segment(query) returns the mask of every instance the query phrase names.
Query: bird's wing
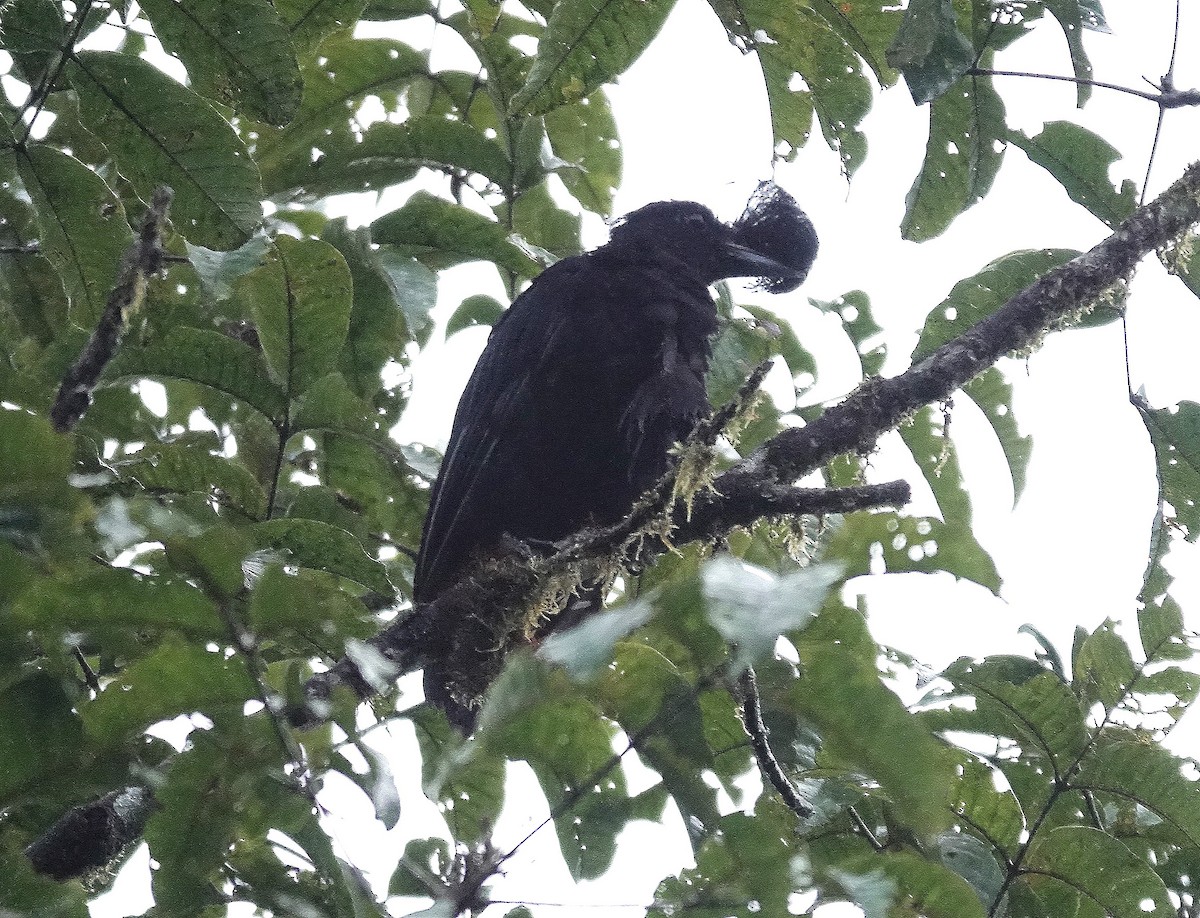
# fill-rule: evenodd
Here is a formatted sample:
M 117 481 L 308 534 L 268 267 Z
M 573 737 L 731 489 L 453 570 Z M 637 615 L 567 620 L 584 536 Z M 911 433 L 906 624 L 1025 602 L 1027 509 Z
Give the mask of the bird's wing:
M 545 364 L 530 357 L 553 351 L 549 344 L 560 334 L 571 310 L 571 281 L 578 268 L 571 258 L 549 268 L 516 299 L 495 326 L 459 402 L 448 447 L 432 492 L 413 581 L 416 601 L 429 601 L 448 584 L 444 582 L 465 559 L 464 554 L 476 546 L 474 515 L 478 496 L 503 485 L 492 478 L 508 466 L 496 454 L 516 447 L 504 432 L 531 409 L 533 393 Z

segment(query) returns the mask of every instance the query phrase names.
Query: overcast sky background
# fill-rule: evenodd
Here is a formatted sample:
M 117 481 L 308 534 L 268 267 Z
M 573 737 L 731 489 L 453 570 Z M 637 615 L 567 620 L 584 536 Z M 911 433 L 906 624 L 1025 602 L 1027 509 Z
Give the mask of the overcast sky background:
M 656 199 L 693 199 L 709 205 L 723 218 L 736 218 L 759 179 L 773 176 L 813 218 L 821 238 L 821 255 L 802 290 L 778 298 L 746 293 L 793 322 L 803 342 L 820 357 L 845 344 L 835 320 L 811 309 L 805 297 L 829 300 L 858 287 L 870 293 L 875 316 L 887 329 L 890 374 L 903 371 L 924 317 L 957 281 L 1011 250 L 1046 246 L 1088 248 L 1107 235 L 1106 227 L 1068 200 L 1056 182 L 1010 147 L 992 193 L 935 241 L 916 246 L 898 238 L 905 195 L 921 164 L 928 112 L 914 107 L 903 84 L 880 96 L 865 124 L 871 152 L 849 188 L 818 134 L 793 162 L 773 168 L 769 111 L 757 61 L 734 50 L 705 2 L 680 0 L 658 39 L 611 92 L 624 150 L 625 171 L 614 211 L 621 214 Z M 1155 503 L 1152 450 L 1126 395 L 1121 327 L 1057 334 L 1027 360 L 1003 366 L 1016 385 L 1016 415 L 1036 445 L 1025 494 L 1015 509 L 998 445 L 973 407 L 960 398 L 952 424 L 976 512 L 976 532 L 1006 580 L 1001 598 L 946 576 L 911 575 L 855 581 L 851 587 L 870 596 L 872 634 L 939 669 L 958 657 L 1035 649 L 1016 629 L 1030 621 L 1047 634 L 1067 657 L 1076 624 L 1092 629 L 1109 617 L 1124 621 L 1136 642 L 1136 606 Z M 552 828 L 544 830 L 505 865 L 508 875 L 492 885 L 495 899 L 553 903 L 533 909 L 536 915 L 627 918 L 646 906 L 659 880 L 690 862 L 682 827 L 673 815 L 664 826 L 638 824 L 606 879 L 576 887 L 569 881 Z M 1195 369 L 1200 303 L 1152 260 L 1138 270 L 1129 307 L 1132 378 L 1157 408 L 1200 396 Z M 1050 119 L 1082 120 L 1124 153 L 1112 177 L 1142 183 L 1158 110 L 1152 103 L 1099 88 L 1081 114 L 1071 84 L 998 78 L 1010 124 L 1034 135 Z M 375 734 L 376 745 L 391 752 L 406 807 L 397 830 L 385 832 L 358 791 L 340 789 L 335 775 L 321 801 L 332 811 L 327 823 L 341 849 L 381 887 L 405 840 L 441 831 L 419 789 L 419 769 L 411 729 L 401 725 Z M 1165 72 L 1171 51 L 1174 0 L 1110 1 L 1104 6 L 1113 35 L 1085 34 L 1097 79 L 1140 88 Z M 487 334 L 480 328 L 431 345 L 417 360 L 413 404 L 400 425 L 400 437 L 444 447 L 456 401 Z M 1149 192 L 1154 195 L 1200 155 L 1200 111 L 1169 112 Z M 1067 74 L 1072 72 L 1062 33 L 1049 17 L 995 66 Z M 495 834 L 500 847 L 519 841 L 547 812 L 527 768 L 511 768 L 510 805 Z M 482 291 L 503 298 L 495 272 L 466 267 L 445 272 L 436 315 L 443 323 L 464 297 Z M 149 905 L 144 848 L 116 890 L 93 909 L 95 917 L 136 914 Z M 1200 14 L 1185 2 L 1175 83 L 1182 88 L 1200 87 Z M 1181 579 L 1176 591 L 1193 623 L 1200 604 L 1200 552 L 1185 545 L 1174 552 L 1169 567 Z M 933 510 L 919 476 L 894 442 L 872 461 L 878 480 L 905 476 L 919 493 L 913 513 Z M 434 66 L 464 66 L 458 37 L 441 28 L 434 41 Z M 818 398 L 835 399 L 856 382 L 856 376 L 823 373 Z M 1180 754 L 1200 755 L 1199 731 L 1184 724 L 1174 740 Z M 657 779 L 630 761 L 632 790 Z M 428 19 L 407 38 L 419 47 L 430 39 Z M 603 223 L 587 223 L 590 244 L 604 241 Z M 820 918 L 858 914 L 853 908 L 829 907 Z M 385 198 L 398 207 L 404 191 Z

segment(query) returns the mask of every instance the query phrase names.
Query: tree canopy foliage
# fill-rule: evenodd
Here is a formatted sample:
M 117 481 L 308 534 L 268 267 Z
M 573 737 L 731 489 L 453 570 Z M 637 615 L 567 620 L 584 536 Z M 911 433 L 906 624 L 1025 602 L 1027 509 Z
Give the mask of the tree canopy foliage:
M 875 639 L 840 587 L 856 577 L 942 572 L 998 593 L 1001 573 L 973 531 L 971 502 L 949 427 L 951 395 L 983 410 L 1019 496 L 1031 454 L 1000 359 L 1070 329 L 1118 320 L 1134 265 L 1155 256 L 1180 278 L 1179 297 L 1200 296 L 1200 261 L 1190 229 L 1200 218 L 1200 165 L 1148 205 L 1107 177 L 1116 153 L 1104 136 L 1064 119 L 1031 136 L 1009 127 L 993 56 L 1041 29 L 1061 29 L 1082 107 L 1094 88 L 1084 33 L 1107 29 L 1099 0 L 910 0 L 904 9 L 883 1 L 709 0 L 733 47 L 762 64 L 777 158 L 789 159 L 819 131 L 850 180 L 869 154 L 862 123 L 881 92 L 907 90 L 928 119 L 928 148 L 904 201 L 903 237 L 932 240 L 990 191 L 1010 145 L 1021 149 L 1112 233 L 1091 251 L 1016 250 L 959 281 L 929 312 L 907 371 L 887 380 L 868 289 L 810 305 L 837 318 L 860 363 L 860 385 L 833 404 L 807 398 L 825 363 L 780 316 L 721 287 L 710 398 L 721 411 L 681 447 L 677 467 L 619 527 L 581 533 L 545 558 L 509 557 L 465 588 L 517 598 L 547 615 L 582 576 L 617 575 L 610 609 L 538 645 L 517 629 L 496 635 L 477 732 L 465 742 L 439 713 L 394 685 L 436 651 L 451 608 L 410 609 L 412 559 L 439 456 L 390 435 L 410 400 L 413 361 L 434 337 L 493 322 L 505 305 L 484 294 L 468 297 L 442 328 L 430 318 L 442 270 L 468 262 L 493 266 L 510 297 L 552 260 L 581 251 L 584 215 L 610 215 L 623 157 L 606 89 L 654 40 L 674 5 L 670 0 L 138 0 L 9 0 L 0 10 L 5 72 L 0 163 L 0 915 L 80 917 L 142 842 L 152 857 L 153 916 L 224 915 L 237 902 L 265 914 L 319 916 L 506 914 L 487 892 L 516 849 L 493 844 L 510 762 L 526 762 L 547 800 L 563 860 L 576 880 L 605 874 L 629 825 L 680 813 L 695 864 L 661 880 L 648 916 L 786 915 L 847 901 L 869 916 L 1042 918 L 1200 914 L 1200 791 L 1197 767 L 1162 744 L 1200 689 L 1192 640 L 1163 562 L 1173 541 L 1200 537 L 1200 404 L 1154 406 L 1131 394 L 1157 455 L 1158 517 L 1146 546 L 1146 581 L 1125 622 L 1077 632 L 1073 647 L 958 661 L 937 674 Z M 440 824 L 371 885 L 328 834 L 318 793 L 334 773 L 358 786 L 388 829 L 412 812 L 370 734 L 379 725 L 410 728 Z M 871 480 L 876 440 L 894 427 L 938 505 L 935 516 L 906 513 L 907 487 Z M 428 49 L 356 26 L 416 22 L 461 36 L 477 67 L 433 70 Z M 366 204 L 363 220 L 329 217 L 331 198 L 403 187 L 410 192 L 393 211 Z M 767 360 L 794 380 L 795 408 L 755 394 Z M 1141 93 L 1164 112 L 1200 101 L 1169 81 Z M 635 792 L 624 764 L 635 755 L 658 779 Z M 901 700 L 916 673 L 924 692 Z

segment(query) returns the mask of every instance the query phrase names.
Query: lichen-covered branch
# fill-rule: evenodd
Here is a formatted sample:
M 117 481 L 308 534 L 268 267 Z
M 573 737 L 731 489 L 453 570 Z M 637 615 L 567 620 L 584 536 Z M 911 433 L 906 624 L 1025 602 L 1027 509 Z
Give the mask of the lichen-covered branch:
M 105 308 L 85 347 L 66 373 L 59 387 L 49 415 L 54 429 L 61 433 L 71 430 L 83 417 L 91 403 L 91 394 L 105 367 L 115 356 L 129 316 L 142 303 L 149 278 L 158 272 L 169 258 L 162 248 L 162 236 L 173 195 L 170 188 L 161 185 L 154 193 L 151 204 L 143 217 L 138 237 L 126 250 L 123 255 L 116 283 L 107 300 Z

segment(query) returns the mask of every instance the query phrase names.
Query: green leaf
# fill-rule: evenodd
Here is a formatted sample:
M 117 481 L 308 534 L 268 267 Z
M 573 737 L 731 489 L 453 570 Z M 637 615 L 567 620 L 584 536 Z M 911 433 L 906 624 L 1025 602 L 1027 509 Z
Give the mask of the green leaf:
M 48 76 L 48 69 L 57 59 L 59 53 L 66 43 L 66 31 L 61 5 L 53 0 L 15 0 L 0 10 L 0 32 L 5 50 L 14 56 L 18 72 L 31 87 Z
M 505 801 L 505 760 L 478 747 L 464 747 L 461 738 L 440 713 L 427 707 L 415 713 L 412 723 L 421 752 L 422 786 L 426 796 L 439 805 L 455 839 L 469 844 L 489 837 Z
M 41 581 L 23 595 L 11 613 L 24 627 L 49 633 L 101 636 L 118 631 L 178 632 L 199 639 L 223 638 L 228 633 L 213 605 L 200 590 L 181 580 L 145 576 L 127 569 L 105 568 L 96 566 L 74 575 Z
M 356 582 L 385 596 L 392 596 L 395 592 L 384 567 L 368 555 L 358 540 L 351 534 L 334 526 L 314 520 L 294 519 L 277 519 L 256 524 L 249 529 L 260 548 L 281 550 L 289 553 L 293 562 L 302 567 L 325 571 Z
M 353 392 L 340 374 L 332 373 L 313 384 L 297 402 L 291 426 L 293 433 L 315 430 L 326 430 L 361 437 L 377 445 L 390 457 L 400 458 L 399 447 L 389 438 L 387 428 L 381 423 L 377 413 Z
M 239 247 L 262 220 L 259 174 L 245 146 L 227 122 L 200 97 L 140 58 L 119 53 L 87 51 L 76 54 L 67 72 L 81 99 L 80 115 L 88 129 L 104 140 L 117 159 L 121 171 L 147 200 L 156 186 L 166 184 L 176 192 L 171 214 L 174 226 L 193 243 L 221 250 Z
M 79 761 L 83 737 L 80 721 L 72 709 L 72 703 L 59 680 L 42 671 L 33 671 L 4 688 L 0 695 L 0 757 L 4 764 L 0 771 L 0 804 L 7 809 L 27 797 L 47 796 L 57 804 L 61 793 L 52 777 L 65 765 Z
M 263 175 L 263 183 L 268 193 L 292 192 L 318 176 L 312 151 L 352 151 L 357 143 L 359 130 L 352 116 L 367 97 L 376 95 L 389 110 L 399 104 L 400 95 L 417 75 L 427 71 L 426 55 L 400 42 L 385 40 L 357 40 L 348 35 L 338 35 L 324 42 L 319 55 L 307 60 L 302 68 L 304 85 L 302 106 L 286 128 L 279 130 L 263 125 L 256 143 L 255 156 Z M 307 5 L 319 13 L 320 0 L 307 0 Z M 286 8 L 277 2 L 276 7 L 287 18 Z M 298 7 L 302 0 L 288 0 Z
M 654 905 L 647 914 L 651 918 L 678 916 L 750 918 L 754 914 L 777 916 L 790 914 L 789 900 L 795 889 L 790 871 L 781 869 L 795 854 L 792 837 L 795 832 L 794 814 L 773 800 L 764 798 L 757 804 L 753 815 L 737 812 L 725 815 L 699 846 L 694 867 L 663 881 L 655 892 Z
M 1172 409 L 1153 409 L 1139 405 L 1139 410 L 1155 450 L 1161 497 L 1173 508 L 1172 522 L 1182 528 L 1188 542 L 1195 542 L 1200 535 L 1200 403 L 1184 401 Z
M 279 236 L 261 267 L 241 279 L 237 286 L 237 294 L 248 306 L 255 320 L 264 355 L 273 378 L 284 390 L 287 398 L 294 398 L 335 367 L 349 328 L 351 308 L 351 277 L 344 258 L 333 246 L 319 240 Z
M 152 724 L 183 714 L 201 712 L 211 715 L 240 711 L 247 700 L 256 697 L 254 684 L 241 658 L 227 658 L 221 653 L 168 640 L 146 656 L 130 664 L 111 680 L 96 698 L 80 705 L 80 713 L 88 732 L 102 744 L 112 746 L 132 738 Z
M 1137 188 L 1131 179 L 1122 180 L 1120 188 L 1114 189 L 1109 176 L 1112 165 L 1122 157 L 1118 150 L 1097 134 L 1072 122 L 1054 121 L 1046 124 L 1041 132 L 1032 138 L 1019 131 L 1009 131 L 1008 140 L 1022 149 L 1033 162 L 1047 170 L 1061 185 L 1071 199 L 1085 208 L 1109 226 L 1115 226 L 1133 212 L 1137 203 Z
M 900 25 L 902 14 L 900 10 L 883 3 L 846 3 L 839 0 L 816 0 L 811 5 L 870 68 L 881 86 L 888 87 L 896 82 L 898 75 L 887 63 L 886 52 Z
M 1073 787 L 1109 794 L 1141 805 L 1172 825 L 1196 848 L 1200 848 L 1200 788 L 1189 773 L 1194 773 L 1194 763 L 1177 757 L 1157 743 L 1137 738 L 1115 741 L 1101 741 L 1094 748 L 1070 782 Z
M 980 409 L 989 423 L 1002 449 L 1013 484 L 1013 504 L 1017 502 L 1023 492 L 1033 447 L 1033 437 L 1022 435 L 1013 408 L 1013 387 L 1005 378 L 1002 371 L 992 366 L 970 381 L 963 390 Z
M 872 102 L 872 89 L 861 68 L 864 62 L 883 86 L 891 86 L 898 76 L 884 60 L 885 48 L 897 29 L 900 10 L 882 5 L 821 0 L 803 4 L 779 4 L 764 0 L 709 0 L 725 26 L 731 42 L 742 51 L 756 51 L 762 67 L 770 104 L 776 154 L 791 159 L 808 139 L 814 110 L 829 147 L 839 153 L 844 172 L 851 176 L 866 156 L 866 140 L 859 127 Z
M 332 578 L 304 570 L 290 573 L 283 565 L 273 564 L 267 566 L 254 583 L 247 609 L 247 625 L 257 636 L 275 639 L 284 638 L 291 632 L 301 635 L 302 641 L 308 648 L 319 647 L 330 656 L 340 656 L 347 638 L 367 639 L 376 631 L 376 623 L 361 601 L 340 588 Z
M 597 709 L 574 690 L 564 674 L 524 656 L 511 657 L 504 671 L 489 691 L 476 733 L 491 753 L 526 761 L 533 770 L 553 812 L 559 814 L 554 823 L 565 862 L 575 880 L 597 877 L 610 867 L 616 848 L 616 837 L 631 817 L 632 803 L 626 792 L 624 773 L 612 768 L 614 727 L 598 715 Z
M 972 719 L 979 724 L 980 731 L 1012 738 L 1022 743 L 1025 754 L 1043 756 L 1051 761 L 1057 774 L 1065 773 L 1087 747 L 1089 740 L 1084 713 L 1076 696 L 1061 678 L 1032 661 L 1020 657 L 994 656 L 981 662 L 963 658 L 951 665 L 941 674 L 960 692 L 974 697 L 976 706 Z
M 914 363 L 933 353 L 936 349 L 995 312 L 1015 295 L 1025 289 L 1047 272 L 1066 263 L 1080 253 L 1072 249 L 1035 249 L 1012 252 L 989 263 L 979 272 L 956 283 L 947 297 L 929 313 L 912 357 Z
M 617 126 L 607 97 L 601 89 L 573 104 L 560 106 L 545 114 L 544 123 L 547 136 L 555 161 L 551 168 L 560 177 L 567 189 L 587 210 L 604 215 L 611 213 L 614 193 L 621 180 L 623 158 Z
M 969 526 L 972 516 L 972 504 L 965 486 L 954 443 L 947 436 L 944 417 L 929 406 L 920 409 L 910 421 L 902 426 L 900 433 L 932 492 L 942 516 L 949 523 Z
M 150 493 L 200 494 L 237 509 L 252 519 L 259 519 L 267 514 L 267 495 L 250 471 L 236 459 L 211 454 L 200 445 L 185 438 L 178 442 L 148 444 L 132 457 L 113 463 L 114 469 L 122 480 L 135 482 Z
M 216 331 L 179 326 L 170 330 L 162 340 L 140 348 L 128 343 L 106 369 L 101 385 L 114 385 L 137 377 L 148 377 L 183 380 L 205 386 L 245 402 L 274 422 L 284 417 L 285 395 L 271 380 L 262 354 L 247 344 Z
M 532 246 L 550 255 L 547 261 L 578 254 L 583 250 L 580 235 L 582 220 L 581 215 L 570 213 L 559 206 L 552 196 L 546 181 L 523 190 L 512 205 L 512 228 L 528 246 Z
M 1039 833 L 1031 840 L 1023 866 L 1025 872 L 1052 878 L 1072 888 L 1115 918 L 1144 918 L 1148 914 L 1169 915 L 1173 909 L 1162 881 L 1145 862 L 1138 858 L 1118 840 L 1099 830 L 1082 826 L 1063 826 Z
M 538 52 L 524 85 L 511 100 L 510 109 L 515 112 L 543 114 L 562 105 L 576 102 L 625 71 L 644 50 L 658 33 L 674 5 L 673 0 L 562 0 L 554 5 L 544 34 L 538 44 Z
M 912 851 L 866 852 L 838 859 L 825 869 L 863 910 L 867 918 L 886 918 L 910 909 L 912 914 L 937 918 L 985 918 L 985 907 L 975 890 L 963 879 L 946 866 L 933 862 Z
M 1093 77 L 1093 69 L 1083 44 L 1082 33 L 1085 26 L 1083 4 L 1078 0 L 1042 0 L 1043 4 L 1059 23 L 1066 39 L 1077 83 L 1077 104 L 1081 109 L 1090 97 L 1092 89 L 1090 81 Z M 1087 28 L 1097 29 L 1095 13 L 1100 13 L 1098 9 L 1094 11 L 1088 11 Z M 1098 23 L 1103 24 L 1102 13 Z
M 861 614 L 836 606 L 824 610 L 807 628 L 792 638 L 800 657 L 802 675 L 790 694 L 796 711 L 817 728 L 823 742 L 823 753 L 875 778 L 891 800 L 898 819 L 921 835 L 932 835 L 948 827 L 953 792 L 954 764 L 946 749 L 883 683 L 874 663 L 878 649 L 868 632 Z
M 905 516 L 890 512 L 853 514 L 840 521 L 826 545 L 825 556 L 847 564 L 846 577 L 870 574 L 915 572 L 928 573 L 944 572 L 978 584 L 995 593 L 999 592 L 1002 582 L 991 558 L 976 540 L 970 527 L 960 523 L 945 523 L 935 518 Z
M 594 688 L 597 703 L 605 715 L 616 720 L 630 737 L 636 737 L 638 754 L 663 778 L 663 787 L 676 802 L 693 841 L 719 824 L 720 812 L 716 790 L 703 779 L 714 765 L 712 752 L 707 742 L 703 713 L 697 702 L 697 690 L 690 680 L 658 650 L 643 643 L 629 641 L 619 644 L 611 666 L 602 673 Z
M 377 243 L 394 245 L 435 270 L 471 261 L 492 261 L 499 267 L 525 277 L 534 277 L 542 268 L 507 239 L 507 231 L 502 225 L 460 205 L 451 203 L 421 190 L 414 194 L 403 207 L 376 220 L 371 227 L 372 239 Z
M 809 297 L 809 303 L 824 313 L 833 315 L 838 318 L 858 357 L 863 378 L 879 375 L 887 355 L 887 348 L 883 338 L 883 330 L 872 314 L 869 295 L 861 290 L 852 290 L 832 301 L 823 301 Z
M 115 281 L 124 251 L 133 238 L 120 201 L 98 175 L 73 157 L 47 146 L 34 143 L 17 155 L 24 184 L 37 210 L 40 227 L 40 250 L 58 271 L 71 301 L 71 318 L 76 324 L 89 329 L 99 320 Z
M 432 332 L 433 324 L 429 314 L 437 300 L 437 276 L 417 260 L 391 249 L 373 245 L 366 228 L 350 231 L 342 220 L 328 223 L 322 236 L 341 252 L 350 270 L 353 289 L 353 302 L 347 339 L 339 363 L 342 374 L 355 392 L 363 398 L 373 399 L 382 387 L 381 373 L 390 360 L 403 361 L 405 344 L 412 339 L 423 346 Z
M 302 82 L 288 33 L 271 0 L 148 0 L 140 4 L 165 49 L 182 60 L 196 91 L 216 101 L 243 109 L 249 116 L 277 125 L 286 124 L 300 107 Z
M 476 294 L 466 298 L 455 311 L 447 322 L 444 336 L 447 338 L 467 328 L 481 326 L 493 326 L 504 312 L 504 305 L 492 297 L 482 294 Z
M 78 492 L 67 483 L 68 476 L 72 470 L 72 453 L 70 441 L 53 431 L 46 419 L 23 412 L 0 407 L 0 509 L 7 515 L 23 511 L 39 515 L 58 510 L 73 508 L 79 500 Z
M 1129 647 L 1115 631 L 1115 624 L 1110 618 L 1084 639 L 1075 655 L 1072 681 L 1076 690 L 1087 703 L 1098 702 L 1110 711 L 1123 701 L 1135 682 L 1136 671 Z
M 352 29 L 366 6 L 368 0 L 272 0 L 288 30 L 292 43 L 298 49 L 310 49 L 321 43 L 325 37 L 335 32 Z
M 80 883 L 64 883 L 36 873 L 25 852 L 21 839 L 16 832 L 6 832 L 0 839 L 0 875 L 5 876 L 5 883 L 0 888 L 0 908 L 16 918 L 89 918 L 88 895 Z
M 989 77 L 966 77 L 936 98 L 930 107 L 930 131 L 922 167 L 907 195 L 901 229 L 903 239 L 920 242 L 932 239 L 945 231 L 956 217 L 986 195 L 1001 164 L 1007 132 L 1004 106 Z
M 338 132 L 321 139 L 319 146 L 320 153 L 303 174 L 293 173 L 292 181 L 302 185 L 306 193 L 324 195 L 382 189 L 409 179 L 416 168 L 426 167 L 457 175 L 462 172 L 475 173 L 502 187 L 510 180 L 512 168 L 499 144 L 471 125 L 439 117 L 413 117 L 403 123 L 377 122 L 358 135 Z
M 270 828 L 277 828 L 292 838 L 298 837 L 297 827 L 309 819 L 310 804 L 283 775 L 279 739 L 266 718 L 245 719 L 240 717 L 223 721 L 220 729 L 192 731 L 186 748 L 172 759 L 154 794 L 159 805 L 146 825 L 145 837 L 157 866 L 153 878 L 156 907 L 172 914 L 194 914 L 198 905 L 220 903 L 221 869 L 234 847 L 263 837 Z
M 1012 791 L 997 789 L 996 775 L 992 768 L 974 758 L 967 758 L 960 764 L 961 772 L 954 787 L 955 811 L 961 816 L 992 845 L 998 848 L 1006 855 L 1011 856 L 1016 850 L 1026 826 L 1020 803 Z
M 0 27 L 3 31 L 5 51 L 18 55 L 36 52 L 57 52 L 61 49 L 64 36 L 64 23 L 61 8 L 50 0 L 14 0 L 0 11 Z
M 906 8 L 903 20 L 887 53 L 887 61 L 890 66 L 902 72 L 915 104 L 921 105 L 941 97 L 973 64 L 975 55 L 970 43 L 959 29 L 956 14 L 951 0 L 912 0 Z

